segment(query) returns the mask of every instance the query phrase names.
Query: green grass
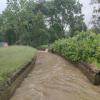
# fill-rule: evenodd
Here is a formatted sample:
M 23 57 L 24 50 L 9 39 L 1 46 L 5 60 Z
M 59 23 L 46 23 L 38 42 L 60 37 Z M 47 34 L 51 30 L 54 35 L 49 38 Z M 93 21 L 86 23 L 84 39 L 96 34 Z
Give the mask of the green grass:
M 95 69 L 100 69 L 100 64 L 97 60 L 96 58 L 90 58 L 88 59 L 88 63 L 89 63 L 95 66 L 97 68 Z
M 99 64 L 96 60 L 94 62 L 93 60 L 93 64 L 98 68 L 96 69 L 100 69 L 100 62 Z
M 36 53 L 36 49 L 32 48 L 33 47 L 18 46 L 9 46 L 11 47 L 3 48 L 1 46 L 0 51 L 0 81 L 4 81 L 5 80 L 15 72 L 20 68 L 26 63 L 27 63 L 34 57 Z

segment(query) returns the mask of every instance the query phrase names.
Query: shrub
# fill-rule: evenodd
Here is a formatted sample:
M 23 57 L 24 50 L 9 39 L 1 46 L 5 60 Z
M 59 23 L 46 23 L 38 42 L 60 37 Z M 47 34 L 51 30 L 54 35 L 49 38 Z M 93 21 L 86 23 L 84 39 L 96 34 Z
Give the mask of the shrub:
M 50 47 L 47 45 L 42 45 L 37 48 L 37 49 L 42 50 L 44 50 Z
M 56 41 L 55 42 L 55 43 L 51 45 L 50 49 L 51 51 L 62 55 L 66 58 L 70 59 L 72 61 L 77 62 L 82 60 L 83 61 L 91 61 L 89 60 L 93 58 L 97 59 L 98 62 L 100 62 L 100 41 L 99 43 L 100 39 L 100 35 L 96 35 L 95 33 L 87 32 L 82 32 L 80 33 L 74 37 L 71 37 L 63 39 Z

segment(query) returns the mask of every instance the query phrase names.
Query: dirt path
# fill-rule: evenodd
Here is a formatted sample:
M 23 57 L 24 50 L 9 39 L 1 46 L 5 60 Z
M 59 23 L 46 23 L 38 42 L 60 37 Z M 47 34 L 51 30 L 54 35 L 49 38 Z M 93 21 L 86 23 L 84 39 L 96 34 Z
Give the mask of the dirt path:
M 73 65 L 66 61 L 62 58 L 56 55 L 55 55 L 48 53 L 43 52 L 39 52 L 35 67 L 29 75 L 23 82 L 22 84 L 17 90 L 13 96 L 10 100 L 100 100 L 100 87 L 93 86 L 83 74 L 76 68 Z

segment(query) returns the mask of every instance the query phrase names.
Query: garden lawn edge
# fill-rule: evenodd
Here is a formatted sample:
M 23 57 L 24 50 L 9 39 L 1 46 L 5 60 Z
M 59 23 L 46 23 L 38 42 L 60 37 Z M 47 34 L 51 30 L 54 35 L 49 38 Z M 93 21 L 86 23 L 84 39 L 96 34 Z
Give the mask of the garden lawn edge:
M 27 76 L 32 69 L 33 69 L 36 59 L 36 55 L 35 54 L 34 58 L 30 59 L 32 60 L 30 61 L 26 64 L 23 65 L 21 69 L 16 72 L 8 79 L 1 84 L 0 85 L 0 100 L 9 100 L 12 95 L 13 95 L 16 90 L 16 88 L 18 88 L 24 79 L 26 76 L 27 78 Z
M 96 85 L 100 85 L 100 70 L 98 69 L 94 69 L 96 68 L 92 65 L 82 61 L 75 63 L 77 62 L 73 62 L 67 58 L 66 58 L 62 55 L 61 54 L 49 51 L 49 52 L 53 53 L 62 57 L 66 60 L 67 60 L 71 63 L 83 73 L 89 80 L 92 84 Z

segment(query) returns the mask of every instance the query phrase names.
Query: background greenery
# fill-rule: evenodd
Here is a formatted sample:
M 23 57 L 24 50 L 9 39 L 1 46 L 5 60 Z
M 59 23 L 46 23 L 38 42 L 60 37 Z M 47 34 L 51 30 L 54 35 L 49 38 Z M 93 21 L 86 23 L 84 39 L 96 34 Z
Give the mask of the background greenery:
M 20 44 L 29 45 L 35 47 L 41 46 L 42 45 L 46 45 L 53 42 L 58 39 L 64 38 L 66 36 L 67 32 L 67 30 L 70 36 L 73 36 L 75 31 L 86 31 L 86 26 L 83 20 L 84 20 L 84 15 L 82 15 L 81 11 L 82 5 L 76 0 L 53 0 L 47 1 L 49 0 L 44 0 L 44 2 L 39 2 L 42 0 L 38 0 L 37 2 L 34 0 L 8 0 L 7 7 L 5 11 L 0 16 L 0 39 L 1 39 L 3 34 L 3 41 L 6 41 L 10 44 L 8 45 L 17 44 L 15 43 Z
M 84 61 L 89 63 L 93 63 L 100 67 L 100 35 L 96 35 L 95 33 L 89 32 L 80 32 L 80 34 L 79 32 L 77 36 L 76 34 L 76 36 L 63 39 L 58 40 L 50 46 L 50 50 L 55 53 L 57 53 L 63 56 L 68 59 L 70 59 L 70 60 L 75 62 Z

